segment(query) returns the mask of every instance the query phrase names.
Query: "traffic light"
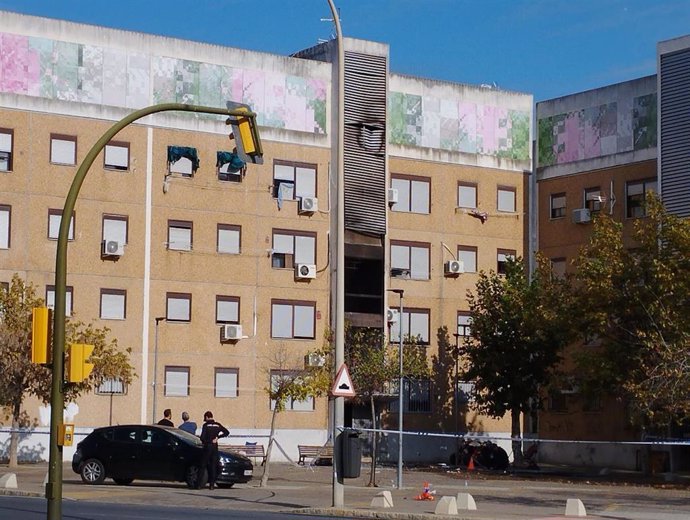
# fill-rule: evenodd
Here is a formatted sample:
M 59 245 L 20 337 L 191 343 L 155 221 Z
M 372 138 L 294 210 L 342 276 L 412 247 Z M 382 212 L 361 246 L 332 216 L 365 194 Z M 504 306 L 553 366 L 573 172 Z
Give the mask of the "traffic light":
M 67 369 L 67 381 L 71 383 L 79 383 L 87 379 L 94 367 L 94 364 L 87 361 L 93 352 L 95 346 L 86 344 L 69 344 L 68 348 L 69 354 L 69 359 Z
M 242 160 L 256 164 L 263 164 L 263 152 L 259 133 L 256 122 L 256 114 L 253 113 L 248 105 L 230 101 L 229 100 L 226 104 L 229 111 L 233 112 L 225 123 L 232 126 L 232 131 L 231 138 L 235 139 L 238 155 Z
M 32 363 L 41 364 L 48 364 L 51 357 L 52 331 L 51 325 L 52 323 L 52 310 L 46 307 L 37 307 L 32 310 L 32 330 L 31 359 Z

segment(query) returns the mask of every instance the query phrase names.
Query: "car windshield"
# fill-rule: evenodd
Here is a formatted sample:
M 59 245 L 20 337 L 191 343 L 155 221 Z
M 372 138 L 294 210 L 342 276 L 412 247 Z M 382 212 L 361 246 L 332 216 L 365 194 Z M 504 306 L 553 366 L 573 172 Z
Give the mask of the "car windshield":
M 166 430 L 176 437 L 180 438 L 188 443 L 195 445 L 202 445 L 200 438 L 192 434 L 182 430 L 170 428 Z

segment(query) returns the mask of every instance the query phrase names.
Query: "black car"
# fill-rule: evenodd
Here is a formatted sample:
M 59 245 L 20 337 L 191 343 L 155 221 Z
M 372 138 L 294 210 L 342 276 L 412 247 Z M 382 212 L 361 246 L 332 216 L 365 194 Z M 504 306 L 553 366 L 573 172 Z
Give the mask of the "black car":
M 154 425 L 122 425 L 97 428 L 78 444 L 72 462 L 73 471 L 80 474 L 83 482 L 89 484 L 101 484 L 108 477 L 113 479 L 117 484 L 126 485 L 136 479 L 186 482 L 190 488 L 201 487 L 207 482 L 206 472 L 200 475 L 199 469 L 202 453 L 202 443 L 198 437 L 176 428 Z M 217 481 L 217 485 L 230 487 L 237 483 L 246 483 L 252 479 L 253 465 L 248 458 L 240 454 L 219 448 L 220 464 Z

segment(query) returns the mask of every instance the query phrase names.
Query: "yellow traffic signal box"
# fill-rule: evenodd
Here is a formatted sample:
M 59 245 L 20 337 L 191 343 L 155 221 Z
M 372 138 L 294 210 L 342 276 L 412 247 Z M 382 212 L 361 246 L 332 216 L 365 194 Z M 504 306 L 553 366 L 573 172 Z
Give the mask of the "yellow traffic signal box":
M 74 424 L 68 424 L 60 424 L 58 432 L 58 440 L 57 444 L 61 446 L 72 446 L 74 437 Z
M 52 310 L 46 307 L 38 307 L 33 309 L 32 314 L 32 341 L 31 345 L 32 363 L 43 364 L 48 364 L 51 360 L 52 328 Z
M 236 115 L 231 115 L 226 122 L 232 127 L 232 133 L 231 137 L 234 137 L 239 157 L 246 162 L 250 162 L 256 164 L 263 164 L 263 151 L 255 115 L 248 105 L 230 101 L 226 103 L 228 109 L 234 111 Z M 243 112 L 248 115 L 242 115 Z
M 86 344 L 69 344 L 68 348 L 69 352 L 69 357 L 67 369 L 67 381 L 71 383 L 79 383 L 88 378 L 94 367 L 93 363 L 87 362 L 87 361 L 93 352 L 95 346 Z

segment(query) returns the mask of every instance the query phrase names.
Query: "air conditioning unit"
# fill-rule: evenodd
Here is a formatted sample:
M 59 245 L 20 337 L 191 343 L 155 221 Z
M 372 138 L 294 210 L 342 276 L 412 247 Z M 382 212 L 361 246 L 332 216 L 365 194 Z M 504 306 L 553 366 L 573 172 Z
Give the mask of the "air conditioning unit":
M 318 199 L 315 197 L 301 197 L 299 204 L 299 213 L 313 213 L 318 211 Z
M 310 264 L 297 264 L 295 267 L 295 279 L 316 279 L 316 265 Z
M 464 273 L 464 266 L 462 261 L 458 260 L 453 260 L 445 262 L 444 267 L 444 274 L 447 276 L 451 276 L 460 274 Z
M 589 208 L 581 208 L 573 210 L 572 215 L 572 221 L 575 223 L 586 223 L 591 221 L 591 214 Z
M 389 308 L 387 311 L 387 320 L 388 324 L 397 323 L 399 319 L 399 310 Z
M 399 199 L 398 189 L 394 188 L 389 188 L 387 191 L 387 196 L 388 204 L 392 205 L 398 203 Z
M 325 357 L 317 353 L 310 353 L 305 356 L 305 367 L 321 367 L 325 365 Z
M 238 324 L 227 324 L 221 326 L 220 331 L 221 337 L 221 341 L 234 341 L 238 340 L 242 338 L 242 326 Z
M 119 257 L 124 255 L 124 245 L 120 242 L 112 240 L 104 240 L 102 243 L 102 256 Z

